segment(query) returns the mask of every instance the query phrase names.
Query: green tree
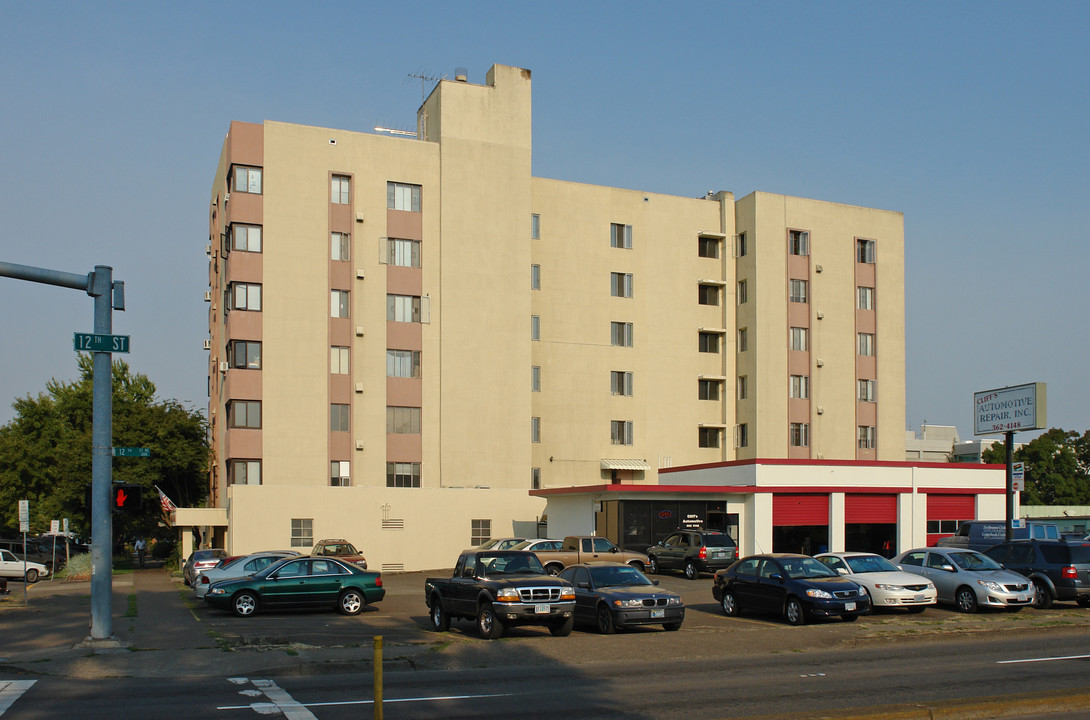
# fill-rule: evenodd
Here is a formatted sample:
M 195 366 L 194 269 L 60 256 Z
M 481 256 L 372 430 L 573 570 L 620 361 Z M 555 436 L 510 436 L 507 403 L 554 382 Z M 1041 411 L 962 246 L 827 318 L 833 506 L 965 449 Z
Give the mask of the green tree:
M 1052 428 L 1015 451 L 1013 461 L 1025 463 L 1025 489 L 1022 496 L 1022 505 L 1090 505 L 1090 430 L 1081 436 L 1075 431 Z M 1005 446 L 1000 442 L 982 453 L 983 462 L 1005 464 Z
M 30 499 L 32 533 L 48 531 L 51 519 L 69 518 L 72 530 L 88 536 L 90 529 L 90 509 L 86 507 L 85 490 L 91 483 L 91 452 L 93 365 L 90 355 L 78 355 L 79 380 L 70 383 L 51 380 L 37 398 L 27 396 L 14 401 L 15 419 L 0 428 L 0 528 L 18 529 L 17 500 Z M 156 400 L 156 387 L 144 374 L 133 374 L 125 361 L 113 362 L 113 446 L 149 447 L 151 458 L 113 458 L 113 482 L 140 485 L 144 501 L 138 514 L 114 515 L 114 538 L 163 536 L 157 485 L 179 506 L 201 504 L 207 493 L 208 444 L 206 423 L 201 413 L 190 410 L 173 400 Z

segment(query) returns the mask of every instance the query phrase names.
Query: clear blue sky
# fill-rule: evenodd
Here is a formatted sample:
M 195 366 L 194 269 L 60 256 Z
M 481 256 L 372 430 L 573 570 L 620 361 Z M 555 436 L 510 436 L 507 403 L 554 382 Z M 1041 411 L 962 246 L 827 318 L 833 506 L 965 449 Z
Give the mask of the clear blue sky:
M 1090 94 L 1090 3 L 863 3 L 417 2 L 409 3 L 0 3 L 0 260 L 78 273 L 106 263 L 126 285 L 128 311 L 115 314 L 115 333 L 131 335 L 130 364 L 156 382 L 161 396 L 206 408 L 206 207 L 222 141 L 230 120 L 273 120 L 365 131 L 379 124 L 412 129 L 423 88 L 408 74 L 450 75 L 460 66 L 479 84 L 493 62 L 530 68 L 534 78 L 534 175 L 688 196 L 726 189 L 740 196 L 759 190 L 900 211 L 905 214 L 907 429 L 923 423 L 956 424 L 963 439 L 972 436 L 972 392 L 1040 380 L 1048 384 L 1050 425 L 1084 431 L 1090 392 L 1086 280 L 1090 259 L 1087 183 Z M 80 292 L 1 277 L 0 424 L 12 419 L 14 398 L 43 391 L 49 379 L 71 380 L 77 372 L 71 334 L 92 330 L 92 301 Z

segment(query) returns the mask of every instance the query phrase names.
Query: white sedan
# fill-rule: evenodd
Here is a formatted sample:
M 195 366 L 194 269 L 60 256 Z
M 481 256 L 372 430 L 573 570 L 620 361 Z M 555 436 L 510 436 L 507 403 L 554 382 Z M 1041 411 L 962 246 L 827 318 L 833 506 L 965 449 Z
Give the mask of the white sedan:
M 40 578 L 48 576 L 50 571 L 45 565 L 34 562 L 25 562 L 17 558 L 14 554 L 6 550 L 0 550 L 0 577 L 19 579 L 23 579 L 28 583 L 34 583 Z
M 891 607 L 903 607 L 912 612 L 920 612 L 937 603 L 937 590 L 932 582 L 915 574 L 905 572 L 885 558 L 877 554 L 853 552 L 819 554 L 816 558 L 841 575 L 866 587 L 872 598 L 872 608 Z

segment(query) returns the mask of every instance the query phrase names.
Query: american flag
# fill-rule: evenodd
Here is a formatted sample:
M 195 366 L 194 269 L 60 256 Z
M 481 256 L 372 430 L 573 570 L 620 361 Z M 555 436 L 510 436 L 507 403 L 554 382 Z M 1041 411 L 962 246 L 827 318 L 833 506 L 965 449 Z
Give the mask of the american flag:
M 168 514 L 178 509 L 176 506 L 157 485 L 155 488 L 158 492 L 161 506 L 163 512 Z

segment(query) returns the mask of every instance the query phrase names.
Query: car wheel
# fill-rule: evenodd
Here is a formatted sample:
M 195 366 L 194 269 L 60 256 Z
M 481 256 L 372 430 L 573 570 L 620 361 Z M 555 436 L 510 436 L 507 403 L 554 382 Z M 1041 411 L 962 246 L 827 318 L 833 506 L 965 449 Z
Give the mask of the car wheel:
M 353 589 L 347 589 L 341 593 L 338 602 L 338 610 L 345 615 L 356 615 L 360 613 L 364 605 L 366 604 L 362 595 L 359 590 Z
M 563 568 L 562 566 L 554 564 L 549 564 L 544 568 L 548 574 L 554 576 L 559 575 Z
M 788 623 L 793 626 L 800 626 L 805 624 L 806 620 L 804 608 L 799 600 L 793 597 L 788 599 L 785 605 L 785 617 Z
M 1053 600 L 1048 586 L 1041 579 L 1035 579 L 1033 582 L 1035 594 L 1034 595 L 1033 606 L 1038 609 L 1046 610 L 1052 606 Z
M 38 578 L 38 572 L 35 568 L 31 568 L 26 571 L 25 579 L 27 583 L 35 583 Z
M 664 630 L 669 631 L 676 631 L 680 629 L 683 623 L 679 622 L 673 622 L 671 623 L 665 623 L 663 626 Z
M 732 591 L 725 589 L 722 592 L 721 605 L 725 615 L 729 617 L 737 617 L 740 613 L 740 609 L 735 596 L 734 596 Z
M 955 597 L 955 603 L 958 610 L 965 613 L 973 613 L 977 611 L 977 599 L 974 591 L 970 588 L 966 586 L 961 586 L 957 591 Z
M 563 620 L 552 624 L 549 627 L 550 633 L 556 637 L 565 637 L 571 634 L 574 624 L 574 614 Z
M 659 569 L 656 557 L 650 555 L 649 560 L 647 567 L 648 574 L 658 574 Z
M 853 622 L 859 619 L 859 615 L 843 615 L 841 617 L 843 621 L 848 622 Z
M 450 626 L 450 617 L 443 608 L 441 603 L 441 599 L 437 596 L 432 599 L 431 613 L 430 613 L 433 629 L 438 632 L 444 632 L 448 630 Z
M 244 591 L 235 596 L 232 603 L 232 607 L 235 614 L 240 617 L 247 617 L 253 615 L 256 611 L 258 607 L 258 601 L 256 596 L 252 592 Z
M 612 613 L 606 605 L 600 604 L 597 609 L 596 615 L 597 627 L 600 634 L 613 634 L 616 629 Z
M 645 571 L 645 567 L 643 563 L 635 561 L 628 563 L 629 566 L 641 572 L 641 573 Z
M 697 579 L 699 574 L 697 569 L 695 565 L 692 561 L 687 561 L 684 566 L 684 576 L 688 579 L 692 580 Z
M 496 615 L 493 607 L 491 603 L 483 603 L 478 611 L 477 624 L 479 634 L 484 638 L 489 640 L 498 638 L 502 636 L 504 630 L 502 622 Z

